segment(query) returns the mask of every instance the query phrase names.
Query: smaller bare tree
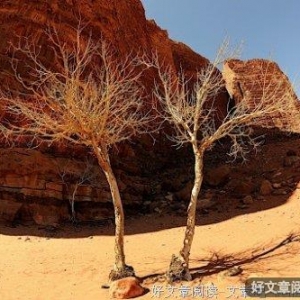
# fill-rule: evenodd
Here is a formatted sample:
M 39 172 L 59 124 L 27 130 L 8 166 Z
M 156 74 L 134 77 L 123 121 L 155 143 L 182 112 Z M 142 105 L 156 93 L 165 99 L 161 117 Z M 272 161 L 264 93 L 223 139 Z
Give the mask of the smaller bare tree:
M 76 215 L 75 204 L 75 200 L 78 189 L 81 186 L 88 183 L 93 186 L 93 183 L 96 179 L 97 175 L 94 171 L 92 162 L 87 159 L 86 158 L 85 167 L 80 175 L 76 172 L 68 172 L 68 165 L 75 162 L 69 161 L 65 164 L 61 164 L 60 162 L 56 162 L 56 163 L 61 181 L 67 189 L 67 197 L 69 201 L 71 212 L 71 221 L 75 223 L 77 220 Z
M 263 93 L 260 99 L 256 99 L 255 105 L 249 106 L 249 93 L 239 103 L 235 103 L 234 107 L 228 109 L 227 114 L 223 119 L 217 120 L 215 101 L 220 91 L 225 85 L 222 75 L 217 68 L 226 58 L 230 58 L 236 51 L 229 53 L 227 40 L 220 48 L 215 60 L 198 72 L 196 82 L 191 86 L 191 79 L 179 74 L 174 73 L 171 68 L 160 63 L 157 58 L 147 61 L 146 65 L 156 68 L 160 80 L 157 84 L 155 94 L 162 105 L 164 113 L 162 117 L 173 125 L 175 134 L 172 138 L 178 145 L 189 143 L 192 147 L 195 159 L 194 170 L 194 183 L 191 193 L 191 197 L 187 212 L 187 222 L 183 245 L 178 256 L 173 255 L 167 275 L 170 281 L 179 280 L 192 280 L 189 268 L 189 260 L 195 228 L 197 201 L 203 179 L 203 160 L 205 151 L 213 146 L 216 141 L 227 136 L 233 141 L 229 154 L 235 157 L 240 153 L 243 157 L 246 153 L 247 145 L 257 146 L 257 140 L 251 136 L 250 126 L 258 124 L 267 118 L 279 117 L 286 122 L 291 116 L 291 110 L 295 108 L 291 94 L 280 80 L 274 79 L 270 83 L 267 79 L 267 74 L 262 74 Z M 284 88 L 285 93 L 278 93 Z
M 74 29 L 74 43 L 70 45 L 70 41 L 66 42 L 59 35 L 58 31 L 52 28 L 47 31 L 49 46 L 53 55 L 53 63 L 50 67 L 48 62 L 40 58 L 40 48 L 30 41 L 30 37 L 21 37 L 19 46 L 14 46 L 14 56 L 12 60 L 12 65 L 15 72 L 15 76 L 22 88 L 18 91 L 2 93 L 1 98 L 2 103 L 6 103 L 6 109 L 17 121 L 2 123 L 11 134 L 19 136 L 28 136 L 33 139 L 46 141 L 51 143 L 63 140 L 68 143 L 84 145 L 91 149 L 104 173 L 109 184 L 111 192 L 115 215 L 115 265 L 109 276 L 111 280 L 134 275 L 134 271 L 132 267 L 126 265 L 124 249 L 124 212 L 119 190 L 115 176 L 111 166 L 109 155 L 109 148 L 117 143 L 130 139 L 133 136 L 147 132 L 147 125 L 150 119 L 148 115 L 142 113 L 143 97 L 143 88 L 140 83 L 141 72 L 132 64 L 132 57 L 129 56 L 118 60 L 106 43 L 94 44 L 91 38 L 83 38 L 83 27 Z M 18 73 L 18 54 L 26 63 L 30 69 L 26 77 Z

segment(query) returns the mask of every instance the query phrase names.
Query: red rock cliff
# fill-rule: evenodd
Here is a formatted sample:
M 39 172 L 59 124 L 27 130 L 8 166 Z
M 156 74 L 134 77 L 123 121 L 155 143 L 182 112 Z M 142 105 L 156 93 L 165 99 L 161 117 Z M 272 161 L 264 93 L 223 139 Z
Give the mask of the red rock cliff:
M 282 130 L 297 132 L 300 132 L 299 116 L 300 105 L 299 101 L 287 76 L 284 74 L 276 63 L 272 61 L 263 59 L 255 59 L 244 61 L 236 59 L 232 59 L 225 62 L 223 70 L 223 74 L 228 92 L 235 102 L 246 101 L 249 108 L 252 108 L 263 99 L 270 96 L 271 94 L 274 101 L 286 95 L 290 98 L 291 104 L 295 109 L 295 115 L 290 117 L 290 122 L 282 122 L 281 116 L 275 115 L 271 118 L 262 121 L 259 125 L 267 127 L 277 127 Z
M 197 54 L 184 44 L 175 42 L 169 39 L 167 32 L 158 27 L 154 21 L 147 21 L 143 7 L 139 0 L 36 0 L 22 1 L 2 0 L 0 4 L 0 82 L 3 87 L 15 86 L 14 77 L 6 75 L 11 71 L 10 59 L 11 55 L 10 45 L 18 42 L 20 36 L 30 37 L 35 45 L 40 48 L 40 54 L 43 59 L 51 64 L 54 59 L 48 39 L 43 31 L 49 26 L 54 26 L 60 36 L 67 44 L 75 39 L 74 30 L 80 21 L 84 26 L 83 34 L 87 37 L 91 34 L 95 42 L 102 38 L 109 43 L 120 57 L 124 57 L 131 53 L 137 52 L 149 54 L 157 52 L 160 58 L 176 70 L 182 69 L 190 75 L 209 63 L 207 59 Z M 70 207 L 75 184 L 79 182 L 82 175 L 82 169 L 86 169 L 87 164 L 74 158 L 89 156 L 84 148 L 76 152 L 66 144 L 57 149 L 47 148 L 42 151 L 18 149 L 0 149 L 0 218 L 12 221 L 16 219 L 33 220 L 39 224 L 55 224 L 70 218 Z M 154 146 L 152 138 L 146 137 L 132 145 L 124 145 L 112 154 L 112 159 L 126 208 L 142 204 L 144 195 L 149 198 L 154 193 L 152 181 L 146 176 L 154 175 L 174 161 L 179 162 L 168 150 L 160 139 Z M 113 216 L 107 186 L 102 174 L 90 170 L 97 178 L 97 184 L 89 180 L 82 183 L 74 198 L 78 218 L 82 220 L 97 220 Z M 143 78 L 150 98 L 155 73 L 150 70 Z M 227 96 L 225 92 L 218 99 L 217 105 L 220 112 L 226 108 Z M 21 72 L 26 76 L 26 67 L 21 65 Z M 67 155 L 67 157 L 57 158 L 57 155 Z M 158 190 L 162 187 L 156 184 Z

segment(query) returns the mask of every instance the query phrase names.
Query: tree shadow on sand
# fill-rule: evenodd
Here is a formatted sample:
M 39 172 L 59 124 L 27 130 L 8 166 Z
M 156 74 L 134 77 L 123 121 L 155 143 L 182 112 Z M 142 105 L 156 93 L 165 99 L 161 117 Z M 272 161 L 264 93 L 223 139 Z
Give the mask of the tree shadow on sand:
M 217 253 L 213 253 L 210 259 L 206 260 L 206 264 L 204 266 L 197 268 L 192 268 L 193 278 L 197 278 L 211 275 L 238 267 L 241 267 L 247 264 L 255 263 L 268 258 L 275 257 L 279 258 L 284 255 L 286 255 L 289 253 L 276 253 L 276 251 L 287 246 L 292 243 L 300 243 L 300 234 L 292 233 L 281 241 L 267 245 L 261 245 L 254 249 L 244 251 L 243 253 L 239 253 L 231 255 L 220 255 Z M 204 262 L 205 260 L 200 260 Z M 238 268 L 236 269 L 238 272 Z M 248 254 L 251 253 L 251 255 Z
M 299 254 L 299 247 L 294 250 L 290 250 L 286 251 L 286 247 L 294 243 L 300 243 L 300 233 L 292 233 L 285 238 L 277 242 L 273 242 L 266 245 L 259 245 L 255 248 L 248 249 L 242 252 L 233 254 L 226 254 L 226 255 L 213 252 L 209 258 L 199 260 L 195 259 L 191 259 L 194 265 L 198 263 L 202 266 L 190 268 L 193 280 L 200 280 L 204 277 L 222 273 L 226 276 L 235 276 L 240 275 L 243 271 L 243 266 L 250 265 L 256 263 L 258 263 L 271 258 L 277 259 L 283 259 L 290 255 L 294 256 Z M 140 279 L 146 282 L 153 282 L 160 280 L 164 277 L 164 273 L 148 274 Z M 278 250 L 284 250 L 284 252 L 277 253 Z

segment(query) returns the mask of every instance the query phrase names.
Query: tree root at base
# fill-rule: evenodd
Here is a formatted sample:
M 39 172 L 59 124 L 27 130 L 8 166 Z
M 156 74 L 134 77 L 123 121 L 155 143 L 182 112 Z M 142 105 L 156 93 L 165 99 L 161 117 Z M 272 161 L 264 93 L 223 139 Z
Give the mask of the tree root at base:
M 115 269 L 111 270 L 111 271 L 109 275 L 109 280 L 110 282 L 124 278 L 129 277 L 135 277 L 135 272 L 133 267 L 131 266 L 125 265 L 125 267 L 121 269 Z
M 171 283 L 177 281 L 191 281 L 192 279 L 192 277 L 189 270 L 187 265 L 184 260 L 180 257 L 173 255 L 172 256 L 171 262 L 169 268 L 169 269 L 166 274 L 167 279 L 169 283 Z

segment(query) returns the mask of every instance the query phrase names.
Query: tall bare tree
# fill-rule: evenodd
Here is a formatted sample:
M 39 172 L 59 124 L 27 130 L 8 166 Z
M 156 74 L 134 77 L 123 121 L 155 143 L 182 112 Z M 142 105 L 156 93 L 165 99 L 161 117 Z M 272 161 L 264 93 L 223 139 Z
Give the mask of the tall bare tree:
M 267 74 L 262 68 L 263 90 L 261 98 L 256 100 L 255 105 L 249 105 L 249 94 L 246 94 L 242 101 L 235 103 L 234 107 L 228 107 L 226 116 L 221 119 L 217 120 L 215 102 L 220 90 L 224 88 L 225 84 L 221 74 L 216 69 L 226 58 L 230 58 L 237 51 L 228 51 L 229 41 L 225 41 L 220 48 L 214 61 L 198 72 L 196 82 L 191 85 L 191 78 L 186 78 L 183 73 L 175 74 L 171 68 L 160 63 L 156 57 L 146 64 L 157 69 L 160 80 L 157 84 L 155 95 L 159 100 L 165 113 L 161 116 L 173 125 L 175 134 L 172 138 L 178 145 L 189 143 L 192 147 L 195 161 L 194 166 L 194 181 L 187 213 L 187 223 L 182 247 L 178 255 L 173 255 L 167 275 L 170 281 L 177 280 L 192 280 L 189 268 L 189 260 L 195 229 L 197 201 L 203 179 L 203 160 L 205 151 L 213 146 L 216 141 L 227 136 L 233 141 L 229 154 L 235 157 L 238 153 L 244 156 L 248 145 L 257 146 L 257 140 L 251 136 L 251 126 L 259 124 L 269 118 L 280 117 L 282 121 L 291 117 L 291 111 L 295 108 L 291 94 L 276 76 L 272 82 L 267 80 Z M 285 88 L 286 93 L 278 93 Z
M 16 77 L 21 87 L 20 91 L 2 93 L 1 98 L 2 103 L 6 103 L 6 108 L 10 115 L 17 120 L 13 122 L 6 122 L 5 127 L 12 135 L 26 136 L 51 143 L 63 140 L 67 143 L 85 145 L 91 149 L 104 173 L 110 187 L 115 216 L 115 265 L 109 276 L 111 280 L 134 275 L 134 269 L 125 263 L 124 244 L 124 212 L 119 190 L 115 176 L 111 166 L 109 155 L 109 149 L 112 145 L 129 139 L 133 136 L 146 132 L 149 119 L 147 115 L 142 113 L 143 89 L 139 82 L 141 74 L 133 65 L 130 56 L 123 59 L 118 60 L 105 42 L 94 44 L 91 38 L 83 38 L 82 28 L 75 29 L 75 39 L 71 45 L 62 40 L 57 31 L 52 28 L 47 31 L 49 46 L 53 52 L 53 63 L 51 67 L 48 62 L 39 57 L 40 49 L 27 37 L 20 38 L 20 45 L 14 46 L 12 64 Z M 27 78 L 18 73 L 19 66 L 18 59 L 21 55 L 30 69 Z

